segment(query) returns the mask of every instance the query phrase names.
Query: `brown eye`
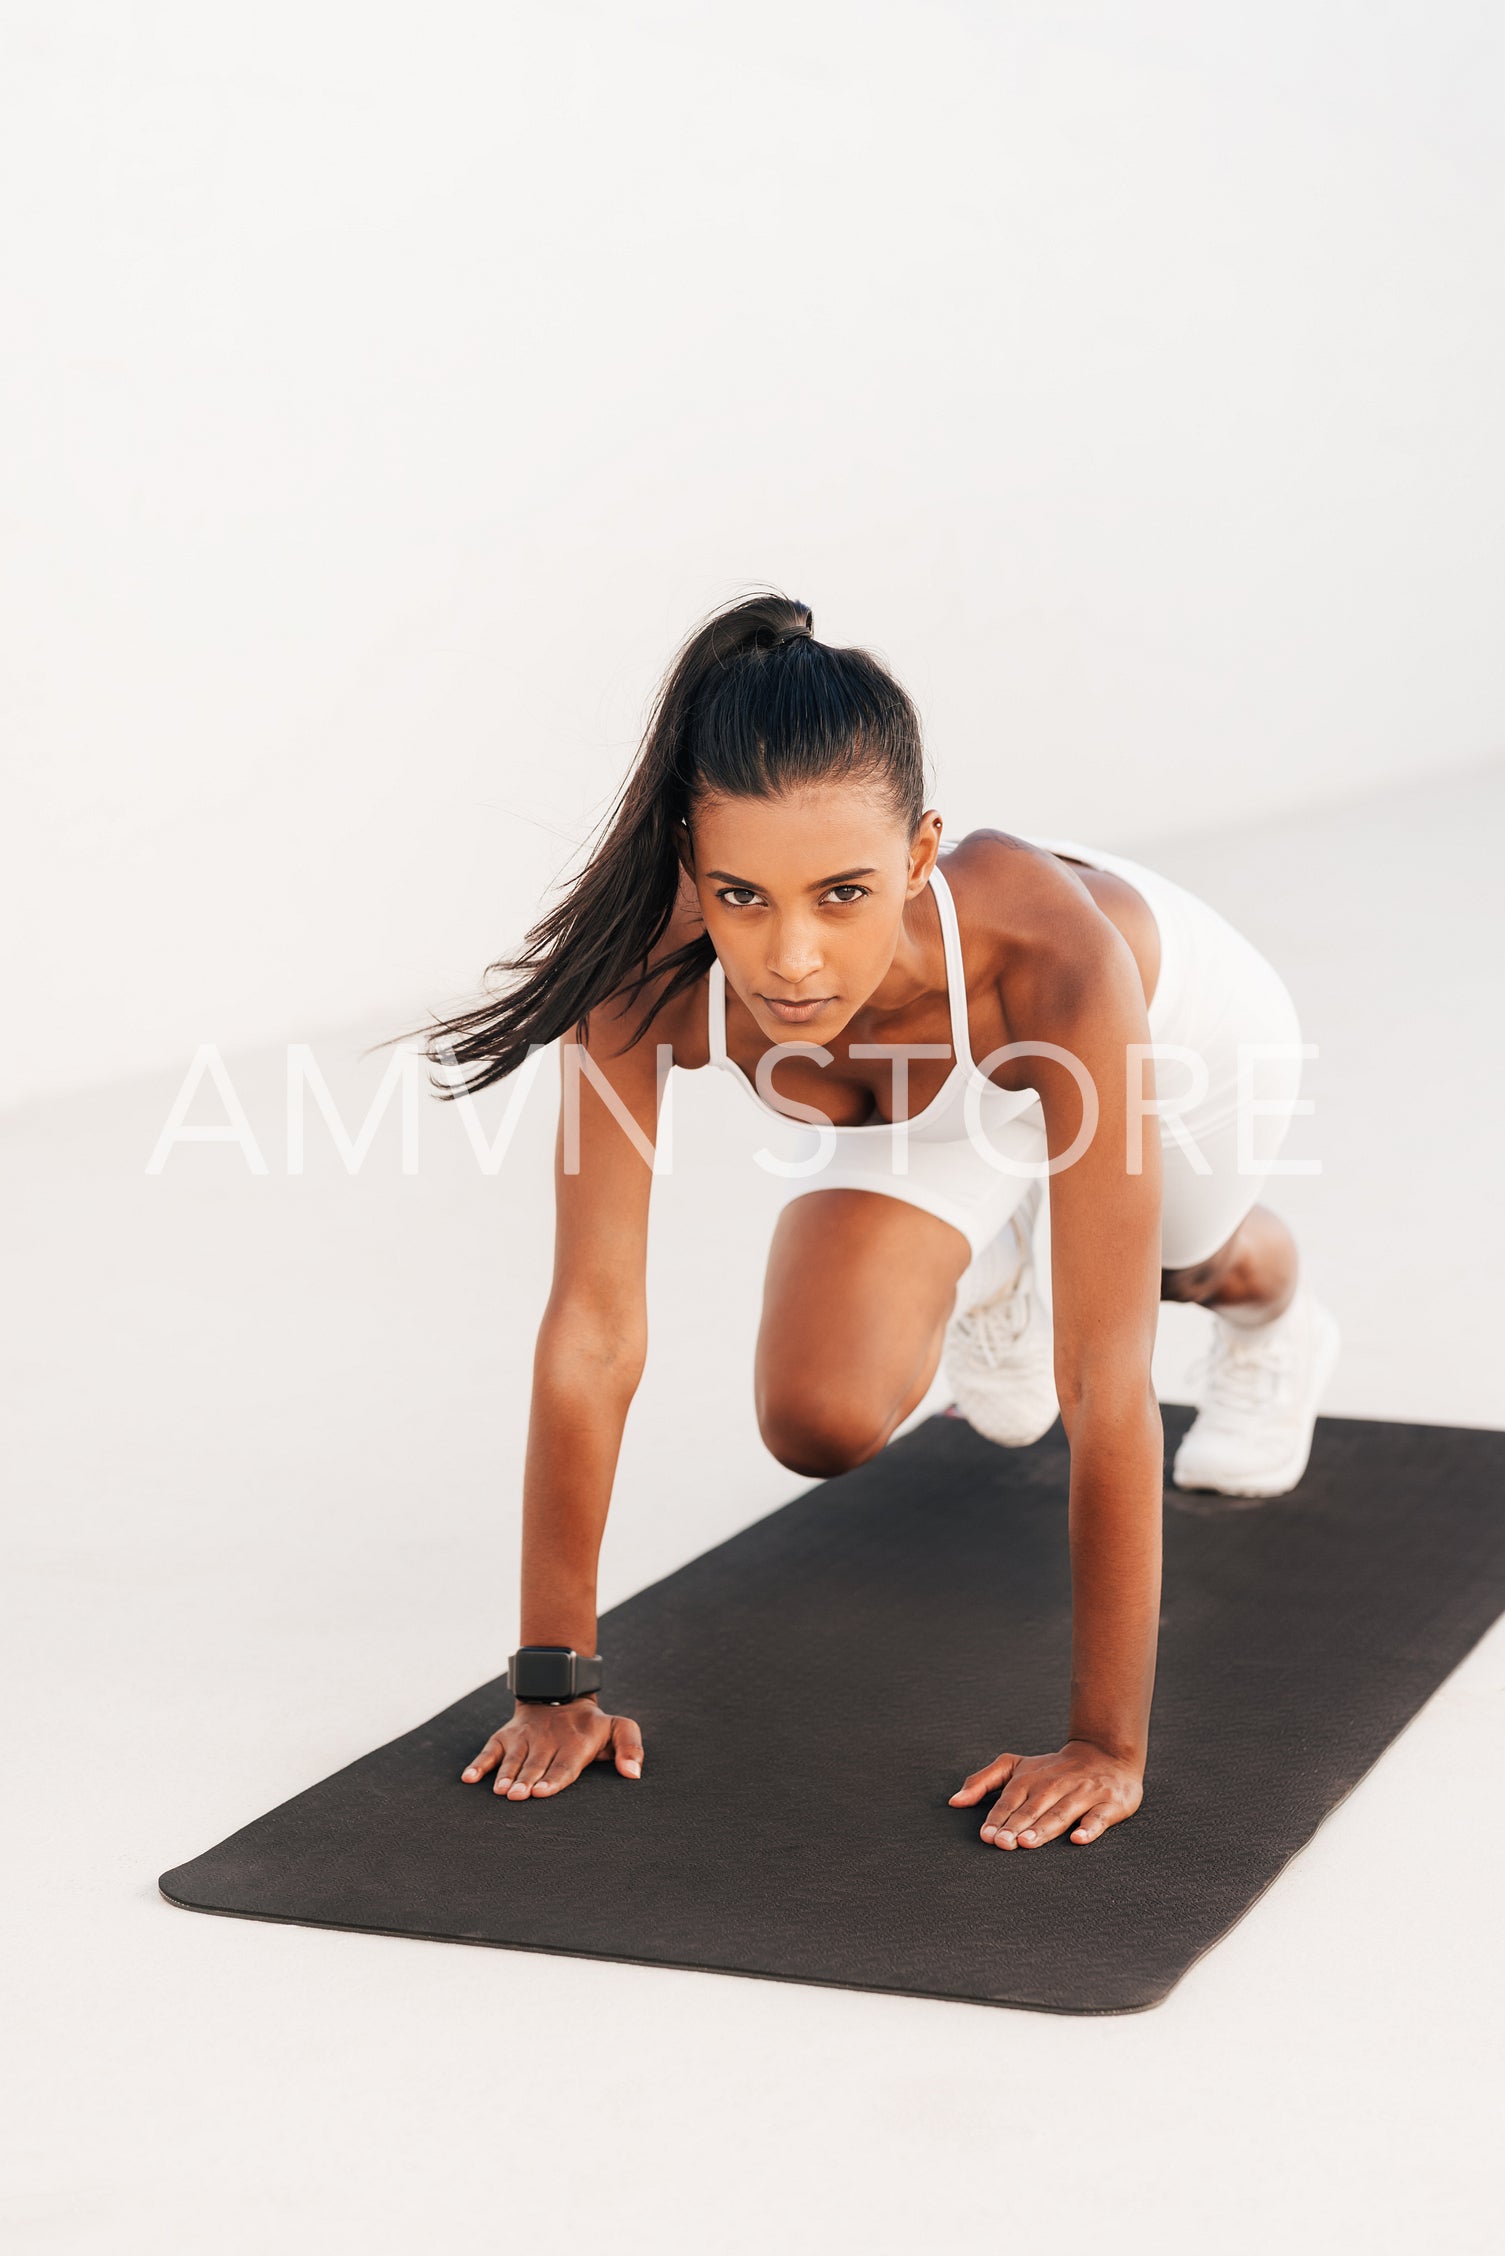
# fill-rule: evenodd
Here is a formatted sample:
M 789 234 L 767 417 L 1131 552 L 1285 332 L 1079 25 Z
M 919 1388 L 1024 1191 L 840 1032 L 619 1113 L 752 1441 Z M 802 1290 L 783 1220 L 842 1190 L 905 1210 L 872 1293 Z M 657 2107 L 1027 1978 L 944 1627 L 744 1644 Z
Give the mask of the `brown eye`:
M 867 897 L 868 889 L 856 884 L 846 884 L 832 888 L 828 898 L 836 901 L 842 905 L 846 905 L 859 899 Z
M 751 888 L 742 887 L 734 888 L 719 888 L 717 896 L 721 901 L 734 908 L 744 907 L 757 897 Z

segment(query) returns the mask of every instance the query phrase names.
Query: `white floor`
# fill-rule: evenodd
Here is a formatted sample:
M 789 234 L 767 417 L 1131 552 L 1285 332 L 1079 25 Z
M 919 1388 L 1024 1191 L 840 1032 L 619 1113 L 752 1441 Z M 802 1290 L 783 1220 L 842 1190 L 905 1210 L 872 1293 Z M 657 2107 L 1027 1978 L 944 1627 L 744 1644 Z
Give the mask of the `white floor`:
M 352 1179 L 314 1117 L 307 1174 L 286 1171 L 279 1054 L 229 1060 L 269 1164 L 256 1178 L 231 1146 L 178 1148 L 156 1178 L 144 1172 L 174 1088 L 143 1081 L 10 1116 L 2 1128 L 15 1208 L 6 1263 L 8 1696 L 4 1759 L 13 2077 L 2 2221 L 12 2247 L 127 2252 L 574 2250 L 920 2250 L 946 2239 L 1063 2238 L 1167 2255 L 1494 2249 L 1504 2000 L 1498 1876 L 1505 1849 L 1505 1631 L 1489 1636 L 1248 1918 L 1150 2015 L 1086 2021 L 189 1916 L 157 1898 L 155 1875 L 500 1670 L 513 1635 L 516 1498 L 531 1332 L 547 1285 L 549 1096 L 541 1090 L 499 1175 L 483 1177 L 454 1111 L 425 1108 L 418 1174 L 400 1174 L 395 1114 Z M 1347 1343 L 1326 1407 L 1343 1414 L 1502 1426 L 1499 982 L 1505 767 L 1282 825 L 1169 847 L 1151 859 L 1205 892 L 1277 958 L 1321 1050 L 1287 1154 L 1320 1156 L 1324 1172 L 1279 1187 Z M 677 1173 L 656 1192 L 653 1369 L 632 1418 L 604 1567 L 608 1604 L 781 1501 L 795 1486 L 756 1441 L 747 1373 L 767 1201 L 712 1131 L 712 1106 L 743 1141 L 758 1129 L 707 1076 L 681 1083 Z M 314 1045 L 351 1122 L 381 1073 L 335 1034 Z M 1166 1309 L 1156 1375 L 1174 1398 L 1206 1317 Z M 779 1789 L 778 1764 L 747 1782 L 748 1823 Z

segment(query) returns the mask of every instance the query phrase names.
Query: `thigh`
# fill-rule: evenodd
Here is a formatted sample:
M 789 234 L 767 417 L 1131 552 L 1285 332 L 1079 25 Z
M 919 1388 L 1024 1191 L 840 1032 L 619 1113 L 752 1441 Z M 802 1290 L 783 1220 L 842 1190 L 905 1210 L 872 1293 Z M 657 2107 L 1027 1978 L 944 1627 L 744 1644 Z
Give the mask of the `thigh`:
M 958 1227 L 901 1198 L 866 1190 L 833 1187 L 793 1198 L 780 1215 L 770 1249 L 757 1354 L 757 1388 L 760 1410 L 791 1399 L 840 1401 L 848 1410 L 864 1407 L 881 1417 L 893 1402 L 927 1386 L 936 1366 L 959 1279 L 971 1259 L 972 1246 Z
M 1180 1132 L 1168 1121 L 1162 1121 L 1162 1268 L 1176 1270 L 1198 1266 L 1224 1247 L 1264 1192 L 1295 1109 L 1302 1076 L 1301 1029 L 1293 1000 L 1273 970 L 1260 959 L 1231 996 L 1219 1023 L 1202 1048 L 1210 1077 L 1205 1098 L 1181 1117 Z M 1241 1048 L 1245 1053 L 1243 1077 L 1238 1069 Z
M 1199 1133 L 1196 1149 L 1208 1172 L 1201 1172 L 1182 1149 L 1162 1148 L 1163 1195 L 1162 1200 L 1161 1263 L 1163 1271 L 1174 1272 L 1199 1267 L 1228 1244 L 1257 1200 L 1261 1182 L 1239 1172 L 1237 1124 L 1232 1120 Z

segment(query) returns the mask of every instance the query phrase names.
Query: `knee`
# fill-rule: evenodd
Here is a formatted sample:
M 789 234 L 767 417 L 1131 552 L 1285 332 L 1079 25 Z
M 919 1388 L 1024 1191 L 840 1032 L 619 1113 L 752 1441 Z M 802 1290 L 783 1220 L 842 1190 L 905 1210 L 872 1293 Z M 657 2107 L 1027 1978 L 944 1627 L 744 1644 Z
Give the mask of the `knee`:
M 1210 1296 L 1224 1279 L 1230 1266 L 1236 1241 L 1232 1239 L 1203 1261 L 1180 1268 L 1161 1268 L 1161 1299 L 1165 1301 L 1201 1302 Z
M 787 1469 L 810 1477 L 827 1478 L 854 1468 L 877 1454 L 888 1438 L 889 1422 L 875 1416 L 866 1404 L 810 1394 L 784 1392 L 759 1403 L 759 1426 L 766 1447 Z

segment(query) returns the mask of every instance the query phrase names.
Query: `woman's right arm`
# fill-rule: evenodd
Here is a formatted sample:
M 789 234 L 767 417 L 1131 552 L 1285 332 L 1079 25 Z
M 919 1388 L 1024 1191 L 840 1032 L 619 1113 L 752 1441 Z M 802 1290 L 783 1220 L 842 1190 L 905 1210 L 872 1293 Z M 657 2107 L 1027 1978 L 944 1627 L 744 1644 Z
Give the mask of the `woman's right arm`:
M 656 1141 L 659 1095 L 657 1048 L 668 1032 L 673 1006 L 630 1049 L 620 1047 L 643 1008 L 641 1001 L 623 1016 L 598 1008 L 579 1046 L 571 1034 L 561 1043 L 562 1105 L 556 1152 L 556 1237 L 553 1285 L 535 1351 L 523 1499 L 521 1643 L 571 1646 L 595 1654 L 597 1564 L 627 1412 L 643 1373 L 647 1340 L 645 1279 L 651 1167 L 617 1111 L 632 1122 L 645 1146 Z M 494 1791 L 517 1800 L 558 1792 L 593 1761 L 613 1759 L 621 1776 L 640 1776 L 644 1745 L 635 1720 L 612 1713 L 590 1694 L 564 1705 L 521 1704 L 462 1775 L 470 1784 L 496 1771 Z M 578 1121 L 578 1139 L 570 1133 L 572 1109 Z

